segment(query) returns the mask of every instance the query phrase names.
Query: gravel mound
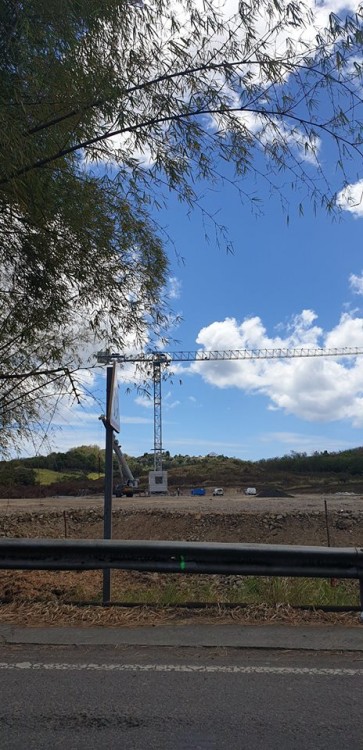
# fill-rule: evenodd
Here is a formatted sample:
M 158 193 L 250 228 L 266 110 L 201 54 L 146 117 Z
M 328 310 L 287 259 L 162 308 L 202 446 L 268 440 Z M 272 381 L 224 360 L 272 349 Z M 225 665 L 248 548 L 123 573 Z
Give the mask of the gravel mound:
M 282 497 L 289 498 L 294 497 L 294 496 L 287 493 L 282 490 L 282 489 L 274 487 L 266 487 L 268 488 L 263 488 L 257 493 L 257 497 L 267 497 L 271 498 L 275 497 L 280 498 L 284 498 Z

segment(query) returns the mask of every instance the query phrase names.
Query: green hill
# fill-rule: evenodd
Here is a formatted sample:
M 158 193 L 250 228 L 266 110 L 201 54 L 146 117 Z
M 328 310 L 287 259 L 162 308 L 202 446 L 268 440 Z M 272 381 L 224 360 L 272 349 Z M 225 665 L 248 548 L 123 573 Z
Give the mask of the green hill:
M 168 471 L 169 488 L 201 486 L 208 488 L 215 486 L 243 488 L 250 486 L 265 488 L 278 486 L 291 492 L 329 492 L 338 490 L 363 492 L 363 447 L 358 448 L 334 453 L 325 451 L 311 455 L 293 452 L 284 456 L 252 462 L 220 455 L 192 456 L 179 454 L 172 456 L 166 451 L 163 458 L 163 468 Z M 53 452 L 48 455 L 0 462 L 0 486 L 39 486 L 66 484 L 76 492 L 82 487 L 95 491 L 102 487 L 102 478 L 104 474 L 104 451 L 96 445 L 75 447 L 65 453 Z M 141 488 L 147 489 L 148 473 L 154 466 L 153 453 L 146 453 L 138 457 L 125 456 L 134 476 L 139 478 Z M 115 480 L 119 477 L 116 458 L 114 464 Z

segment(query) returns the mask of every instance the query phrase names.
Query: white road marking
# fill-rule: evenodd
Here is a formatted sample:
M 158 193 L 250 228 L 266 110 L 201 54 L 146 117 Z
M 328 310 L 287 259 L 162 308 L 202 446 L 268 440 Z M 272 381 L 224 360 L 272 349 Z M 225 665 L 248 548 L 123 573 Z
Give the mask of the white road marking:
M 334 676 L 363 676 L 363 669 L 291 667 L 249 666 L 228 666 L 206 665 L 160 664 L 106 664 L 86 663 L 82 664 L 62 663 L 46 663 L 25 661 L 23 662 L 0 662 L 0 670 L 56 671 L 85 671 L 124 672 L 161 672 L 178 673 L 254 674 L 291 675 Z

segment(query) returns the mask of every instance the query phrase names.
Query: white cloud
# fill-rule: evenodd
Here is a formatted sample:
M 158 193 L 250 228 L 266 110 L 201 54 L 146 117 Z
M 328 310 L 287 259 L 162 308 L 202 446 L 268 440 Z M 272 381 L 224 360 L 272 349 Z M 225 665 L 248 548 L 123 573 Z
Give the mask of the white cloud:
M 172 395 L 170 390 L 163 398 L 162 406 L 163 410 L 170 410 L 175 408 L 180 405 L 181 402 L 178 400 L 171 401 L 171 397 Z M 147 409 L 154 409 L 154 403 L 153 399 L 143 395 L 138 395 L 134 400 L 137 405 L 143 407 Z M 149 422 L 150 420 L 146 420 Z
M 148 398 L 147 396 L 138 395 L 134 400 L 137 405 L 148 409 L 153 409 L 154 406 L 152 398 Z
M 315 451 L 320 451 L 327 450 L 332 452 L 339 451 L 353 447 L 355 444 L 342 440 L 337 440 L 324 435 L 309 435 L 290 432 L 273 432 L 260 435 L 260 441 L 264 443 L 279 443 L 283 446 L 288 446 L 288 452 L 295 451 L 311 453 Z
M 172 394 L 170 390 L 164 397 L 163 402 L 163 407 L 166 409 L 170 410 L 175 408 L 180 405 L 181 402 L 178 400 L 171 401 Z
M 173 276 L 169 278 L 168 288 L 169 287 L 168 291 L 168 295 L 170 299 L 179 299 L 181 294 L 181 283 L 179 279 L 175 276 Z
M 347 211 L 357 218 L 363 217 L 363 178 L 357 182 L 348 185 L 339 192 L 337 196 L 337 203 L 342 209 Z
M 353 274 L 349 277 L 349 281 L 351 289 L 355 294 L 362 295 L 363 293 L 363 271 L 361 277 L 354 274 Z
M 342 358 L 319 357 L 299 357 L 288 359 L 221 360 L 193 362 L 188 371 L 200 374 L 204 381 L 219 388 L 235 387 L 249 393 L 263 395 L 268 399 L 269 409 L 282 411 L 308 421 L 323 422 L 346 420 L 356 427 L 363 425 L 363 356 Z M 247 319 L 240 324 L 233 318 L 211 324 L 200 331 L 196 341 L 202 349 L 211 350 L 246 349 L 327 348 L 363 347 L 363 319 L 343 313 L 338 324 L 332 330 L 325 332 L 315 324 L 316 316 L 312 310 L 306 310 L 295 316 L 285 328 L 285 335 L 269 336 L 259 317 Z
M 357 0 L 306 0 L 299 8 L 303 19 L 301 24 L 293 23 L 289 12 L 284 16 L 284 10 L 291 6 L 290 0 L 283 0 L 274 7 L 271 3 L 261 8 L 259 19 L 255 18 L 256 48 L 263 48 L 266 56 L 276 60 L 289 60 L 292 68 L 304 59 L 309 51 L 312 58 L 319 45 L 318 35 L 328 27 L 331 13 L 344 17 L 348 13 L 357 11 Z M 190 40 L 191 26 L 187 3 L 171 4 L 180 24 L 179 29 L 171 25 L 168 8 L 165 14 L 158 14 L 160 46 L 164 49 L 162 57 L 154 60 L 151 54 L 148 72 L 150 79 L 168 71 L 173 66 L 172 44 L 185 44 L 191 55 L 191 60 L 198 64 L 200 50 Z M 211 60 L 215 60 L 228 46 L 228 41 L 233 38 L 243 48 L 246 35 L 245 25 L 241 21 L 240 0 L 211 0 L 211 6 L 218 11 L 225 28 L 211 31 L 208 44 L 203 45 L 203 56 L 209 51 Z M 308 137 L 300 128 L 289 127 L 287 118 L 283 125 L 272 117 L 260 141 L 266 144 L 276 138 L 296 150 L 299 158 L 317 165 L 316 155 L 321 142 L 314 136 L 307 145 Z M 143 140 L 139 132 L 125 133 L 113 137 L 108 141 L 115 155 L 118 151 L 133 155 L 134 160 L 147 168 L 155 163 L 156 155 L 147 139 Z M 262 87 L 262 93 L 270 88 L 271 80 L 257 63 L 253 62 L 243 66 L 243 75 L 249 75 L 249 82 Z M 232 88 L 227 85 L 219 70 L 211 70 L 210 77 L 216 85 L 220 84 L 228 95 L 231 103 L 239 107 L 239 98 Z M 132 109 L 135 121 L 139 113 L 141 121 L 145 112 L 149 113 L 150 103 L 147 90 L 139 92 L 138 105 L 132 100 Z M 247 128 L 255 135 L 263 127 L 261 119 L 253 111 L 235 115 L 244 119 Z M 178 98 L 187 102 L 192 94 L 183 79 L 176 90 Z M 140 14 L 136 20 L 142 43 L 147 30 Z M 122 40 L 137 55 L 139 41 L 137 35 L 128 41 Z M 193 5 L 202 14 L 205 10 L 203 0 L 194 0 Z M 287 69 L 281 80 L 281 87 L 289 77 L 290 73 Z M 218 127 L 218 117 L 209 120 L 213 128 Z M 167 141 L 168 124 L 161 127 Z M 246 46 L 246 57 L 254 58 L 252 52 Z M 252 99 L 252 109 L 256 102 L 254 93 Z M 249 3 L 244 3 L 246 11 Z M 174 87 L 179 85 L 174 80 Z
M 281 121 L 275 120 L 276 131 L 274 128 L 270 134 L 267 130 L 262 139 L 267 143 L 277 138 L 296 150 L 300 159 L 315 166 L 318 166 L 318 156 L 321 145 L 321 139 L 315 135 L 304 133 L 301 128 L 294 126 L 289 128 L 286 123 L 282 124 Z
M 313 165 L 318 167 L 318 156 L 321 145 L 321 140 L 318 136 L 306 133 L 293 122 L 289 128 L 288 121 L 284 122 L 271 115 L 268 121 L 258 113 L 250 112 L 235 112 L 233 116 L 241 121 L 249 132 L 258 136 L 260 144 L 266 148 L 267 155 L 270 148 L 276 143 L 295 149 L 297 155 L 300 159 Z M 239 105 L 237 96 L 235 106 Z M 218 118 L 214 119 L 218 124 Z
M 175 400 L 175 401 L 167 403 L 166 406 L 167 409 L 173 409 L 180 405 L 182 403 L 178 400 Z
M 56 450 L 65 451 L 73 447 L 85 444 L 95 444 L 104 447 L 105 437 L 105 430 L 100 417 L 103 407 L 95 408 L 94 399 L 90 397 L 87 408 L 82 405 L 66 402 L 61 403 L 52 426 L 46 434 L 34 435 L 33 441 L 22 444 L 22 452 L 27 452 L 31 455 L 38 453 L 47 453 L 56 446 Z M 126 416 L 121 413 L 121 435 L 123 431 L 122 426 L 128 424 L 153 425 L 153 417 Z M 150 401 L 151 408 L 154 402 Z M 92 402 L 92 407 L 88 405 Z
M 178 440 L 168 439 L 168 445 L 185 446 L 186 448 L 191 447 L 194 449 L 203 447 L 203 456 L 210 452 L 210 450 L 214 450 L 219 455 L 223 453 L 225 449 L 230 450 L 230 449 L 243 450 L 249 447 L 240 443 L 204 439 L 196 438 L 188 438 L 178 437 Z
M 121 415 L 121 423 L 124 424 L 152 424 L 153 420 L 149 418 L 124 416 Z
M 356 347 L 363 347 L 363 318 L 348 312 L 342 314 L 338 324 L 330 331 L 325 334 L 324 342 L 324 346 L 328 348 Z

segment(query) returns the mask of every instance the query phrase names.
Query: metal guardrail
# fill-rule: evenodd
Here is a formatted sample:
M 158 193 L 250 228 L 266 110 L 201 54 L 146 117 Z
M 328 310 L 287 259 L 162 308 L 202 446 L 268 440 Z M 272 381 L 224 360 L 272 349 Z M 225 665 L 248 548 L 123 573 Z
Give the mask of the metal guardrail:
M 41 570 L 105 570 L 117 569 L 165 573 L 295 577 L 355 579 L 359 581 L 361 619 L 363 622 L 363 548 L 334 548 L 285 545 L 204 543 L 153 541 L 69 540 L 1 539 L 0 544 L 0 569 Z M 111 602 L 104 596 L 104 605 Z
M 0 569 L 87 570 L 112 568 L 166 573 L 239 575 L 246 576 L 280 576 L 330 578 L 346 578 L 363 580 L 363 548 L 334 548 L 286 545 L 205 543 L 156 541 L 67 540 L 2 539 L 0 543 Z

